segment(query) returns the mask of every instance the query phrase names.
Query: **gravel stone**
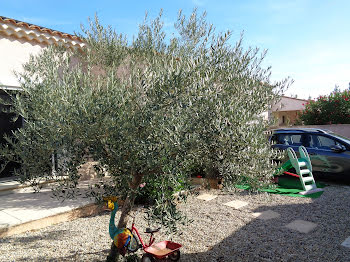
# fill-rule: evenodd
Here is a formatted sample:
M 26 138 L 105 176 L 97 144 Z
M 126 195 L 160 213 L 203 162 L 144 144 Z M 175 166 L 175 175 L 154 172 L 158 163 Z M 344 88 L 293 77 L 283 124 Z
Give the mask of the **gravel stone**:
M 325 188 L 322 196 L 316 199 L 292 197 L 263 193 L 251 194 L 245 191 L 238 190 L 233 193 L 225 193 L 219 190 L 202 191 L 200 192 L 219 196 L 211 201 L 204 201 L 197 199 L 195 195 L 189 195 L 187 203 L 179 203 L 179 208 L 186 212 L 189 218 L 194 221 L 188 226 L 181 228 L 182 234 L 168 237 L 161 231 L 155 234 L 157 241 L 170 240 L 182 244 L 180 261 L 219 262 L 233 262 L 246 261 L 319 262 L 336 261 L 345 262 L 350 261 L 350 248 L 341 245 L 350 235 L 350 218 L 349 214 L 350 206 L 350 188 L 333 184 Z M 108 232 L 109 214 L 106 212 L 92 217 L 82 218 L 48 227 L 40 230 L 0 239 L 0 261 L 104 261 L 108 253 L 111 243 Z M 307 234 L 290 230 L 284 226 L 295 220 L 304 220 L 317 224 L 316 228 Z M 144 218 L 143 207 L 135 207 L 132 213 L 136 216 L 136 224 L 143 238 L 147 241 L 147 235 L 143 233 L 144 229 L 149 226 Z M 265 220 L 255 218 L 254 213 L 263 212 L 269 210 L 280 214 L 279 218 Z M 223 204 L 234 200 L 244 201 L 250 203 L 242 209 L 229 208 Z

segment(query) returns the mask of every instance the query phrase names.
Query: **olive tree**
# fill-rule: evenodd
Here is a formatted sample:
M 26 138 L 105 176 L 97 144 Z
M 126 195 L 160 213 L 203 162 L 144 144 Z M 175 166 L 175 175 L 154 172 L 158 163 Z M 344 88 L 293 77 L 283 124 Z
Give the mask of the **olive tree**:
M 91 194 L 98 197 L 107 193 L 121 195 L 125 200 L 118 226 L 125 227 L 130 210 L 143 182 L 153 189 L 148 191 L 152 205 L 148 211 L 149 217 L 166 226 L 170 232 L 176 231 L 176 222 L 184 222 L 184 217 L 175 209 L 174 192 L 183 187 L 190 172 L 195 166 L 201 166 L 223 178 L 228 187 L 242 181 L 257 188 L 269 183 L 275 168 L 272 160 L 276 154 L 270 147 L 264 134 L 267 124 L 261 116 L 278 97 L 288 84 L 288 79 L 272 83 L 270 79 L 270 68 L 263 68 L 261 64 L 266 53 L 256 48 L 243 48 L 242 37 L 233 45 L 230 32 L 216 32 L 214 26 L 206 22 L 205 14 L 199 16 L 195 10 L 188 18 L 180 11 L 175 26 L 176 33 L 167 36 L 163 29 L 162 14 L 153 20 L 145 19 L 131 43 L 125 36 L 117 33 L 110 27 L 102 27 L 97 18 L 90 22 L 88 29 L 83 28 L 81 37 L 87 45 L 82 51 L 67 50 L 62 47 L 50 47 L 24 65 L 24 72 L 19 74 L 23 91 L 13 98 L 13 110 L 24 119 L 24 127 L 14 132 L 13 138 L 7 137 L 9 145 L 1 150 L 4 160 L 19 162 L 21 166 L 18 173 L 24 181 L 31 181 L 35 184 L 38 180 L 64 174 L 55 193 L 64 192 L 66 197 L 72 195 L 79 182 L 78 168 L 90 157 L 97 162 L 96 168 L 101 176 L 108 174 L 112 179 L 91 188 Z

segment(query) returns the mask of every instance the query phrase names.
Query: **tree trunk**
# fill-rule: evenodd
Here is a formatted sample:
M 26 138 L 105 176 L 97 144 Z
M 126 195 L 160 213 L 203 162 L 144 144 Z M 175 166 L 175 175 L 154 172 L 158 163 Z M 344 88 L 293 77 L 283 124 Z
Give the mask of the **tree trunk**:
M 119 256 L 118 251 L 113 241 L 111 244 L 111 246 L 110 251 L 108 256 L 107 257 L 106 262 L 113 262 L 117 261 L 117 260 Z
M 124 228 L 127 226 L 128 220 L 128 216 L 133 206 L 136 195 L 137 189 L 141 183 L 143 175 L 144 174 L 134 173 L 133 176 L 131 183 L 129 185 L 130 190 L 122 207 L 121 214 L 117 227 L 120 228 Z M 107 258 L 107 261 L 116 261 L 119 255 L 118 251 L 116 247 L 112 241 L 110 252 Z

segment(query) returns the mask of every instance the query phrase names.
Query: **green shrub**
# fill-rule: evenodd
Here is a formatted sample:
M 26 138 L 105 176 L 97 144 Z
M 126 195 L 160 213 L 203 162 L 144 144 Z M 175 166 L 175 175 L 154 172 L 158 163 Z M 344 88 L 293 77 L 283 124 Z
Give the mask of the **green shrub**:
M 350 124 L 350 90 L 341 91 L 337 89 L 327 96 L 319 96 L 315 101 L 311 100 L 307 103 L 306 102 L 305 108 L 299 116 L 301 122 L 306 125 L 315 125 L 338 124 Z

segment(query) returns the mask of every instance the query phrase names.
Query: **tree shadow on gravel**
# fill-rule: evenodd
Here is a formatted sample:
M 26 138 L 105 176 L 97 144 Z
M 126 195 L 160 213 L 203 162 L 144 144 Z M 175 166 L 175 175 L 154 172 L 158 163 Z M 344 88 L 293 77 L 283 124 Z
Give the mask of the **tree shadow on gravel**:
M 2 239 L 0 239 L 0 243 L 9 242 L 15 242 L 13 241 L 20 243 L 24 245 L 23 247 L 25 248 L 25 245 L 30 243 L 35 242 L 42 239 L 49 240 L 55 240 L 65 235 L 70 235 L 71 233 L 70 231 L 66 230 L 56 230 L 58 231 L 44 232 L 40 235 L 26 236 L 21 236 L 15 235 L 17 236 L 12 236 Z
M 350 249 L 340 245 L 346 238 L 350 236 L 350 217 L 348 214 L 350 207 L 349 202 L 332 201 L 332 199 L 325 204 L 321 196 L 308 204 L 297 204 L 270 206 L 264 206 L 254 209 L 252 213 L 270 210 L 279 213 L 281 217 L 265 220 L 257 218 L 252 218 L 251 221 L 241 228 L 215 245 L 207 244 L 208 248 L 207 252 L 187 254 L 182 254 L 181 261 L 225 262 L 254 261 L 281 261 L 285 262 L 320 261 L 350 261 Z M 317 224 L 316 228 L 308 233 L 301 233 L 295 230 L 287 228 L 286 225 L 296 220 L 303 220 Z M 226 228 L 212 228 L 224 235 Z M 238 209 L 233 212 L 240 212 Z
M 105 259 L 109 252 L 109 249 L 93 252 L 72 252 L 72 255 L 50 258 L 46 257 L 48 256 L 43 256 L 37 257 L 33 260 L 33 258 L 32 257 L 28 257 L 22 258 L 16 261 L 44 261 L 53 261 L 81 261 L 100 262 L 105 261 Z M 98 256 L 102 258 L 100 259 L 96 258 L 96 256 Z M 87 258 L 91 255 L 91 259 Z

